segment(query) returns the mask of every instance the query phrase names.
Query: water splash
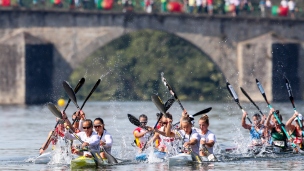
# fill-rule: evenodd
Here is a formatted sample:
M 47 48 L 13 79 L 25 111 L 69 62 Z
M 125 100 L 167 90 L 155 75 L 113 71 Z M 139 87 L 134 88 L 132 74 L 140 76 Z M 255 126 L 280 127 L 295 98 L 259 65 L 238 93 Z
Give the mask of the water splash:
M 66 164 L 70 164 L 72 159 L 71 146 L 70 141 L 60 137 L 57 142 L 52 153 L 52 157 L 50 163 L 49 161 L 49 165 Z

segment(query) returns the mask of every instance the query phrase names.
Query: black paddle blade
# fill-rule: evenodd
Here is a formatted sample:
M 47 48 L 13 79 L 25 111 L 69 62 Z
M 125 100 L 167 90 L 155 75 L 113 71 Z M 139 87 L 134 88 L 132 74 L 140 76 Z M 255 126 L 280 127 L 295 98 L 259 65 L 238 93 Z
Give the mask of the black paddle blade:
M 95 84 L 88 96 L 87 96 L 80 109 L 83 109 L 84 106 L 87 101 L 93 93 L 97 88 L 101 81 L 101 79 L 98 79 L 98 80 Z
M 166 109 L 165 111 L 165 107 L 162 101 L 159 96 L 155 95 L 152 95 L 151 97 L 153 102 L 155 105 L 159 110 L 161 112 L 165 115 Z
M 192 161 L 199 163 L 203 163 L 202 160 L 199 155 L 194 152 L 193 153 L 192 149 L 190 154 L 191 154 Z
M 207 108 L 194 114 L 193 117 L 199 115 L 207 113 L 211 111 L 212 109 L 212 107 L 208 107 L 210 108 Z
M 140 122 L 137 118 L 130 114 L 127 114 L 128 116 L 129 121 L 136 126 L 140 126 Z
M 63 81 L 62 83 L 65 90 L 69 97 L 76 106 L 79 110 L 79 107 L 77 103 L 77 101 L 75 93 L 70 85 L 67 81 Z
M 81 78 L 81 79 L 78 83 L 74 89 L 75 94 L 78 92 L 85 82 L 85 78 Z M 71 100 L 70 97 L 63 111 L 65 111 L 69 105 Z
M 53 103 L 49 102 L 47 105 L 49 110 L 58 118 L 63 119 L 62 116 L 61 112 L 60 111 Z
M 171 98 L 167 100 L 168 101 L 164 104 L 165 108 L 165 112 L 166 111 L 172 106 L 175 101 L 175 99 L 176 98 L 172 97 Z
M 231 86 L 229 82 L 227 82 L 226 85 L 229 92 L 233 98 L 234 98 L 235 102 L 239 102 L 238 97 L 235 91 L 232 86 Z

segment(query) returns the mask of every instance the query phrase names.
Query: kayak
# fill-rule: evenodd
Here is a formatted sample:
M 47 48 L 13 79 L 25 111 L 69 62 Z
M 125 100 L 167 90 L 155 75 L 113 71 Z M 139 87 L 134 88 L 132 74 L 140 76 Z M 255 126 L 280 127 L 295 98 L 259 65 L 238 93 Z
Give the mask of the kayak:
M 91 168 L 95 168 L 97 167 L 95 162 L 94 159 L 95 158 L 89 158 L 84 156 L 80 156 L 76 158 L 71 161 L 71 169 L 78 169 Z
M 186 153 L 180 153 L 176 155 L 168 158 L 168 163 L 169 167 L 172 166 L 182 165 L 186 165 L 196 163 L 198 162 L 194 161 L 193 162 L 191 155 Z M 215 162 L 218 160 L 214 160 L 214 155 L 212 154 L 211 153 L 210 157 L 200 156 L 200 157 L 202 161 L 203 162 L 199 164 L 208 164 L 208 165 L 213 162 Z
M 138 161 L 145 161 L 149 158 L 149 154 L 145 153 L 141 153 L 137 155 L 136 154 L 135 160 Z M 166 152 L 156 151 L 153 152 L 153 157 L 160 159 L 165 159 L 166 156 Z
M 52 156 L 51 152 L 48 152 L 44 153 L 38 156 L 34 161 L 35 164 L 45 164 L 49 163 L 52 157 Z

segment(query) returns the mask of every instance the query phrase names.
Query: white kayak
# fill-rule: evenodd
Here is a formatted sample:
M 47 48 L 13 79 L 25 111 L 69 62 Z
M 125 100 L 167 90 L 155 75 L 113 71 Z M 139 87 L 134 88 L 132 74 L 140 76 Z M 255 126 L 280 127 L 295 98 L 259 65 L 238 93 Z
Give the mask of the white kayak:
M 48 152 L 44 153 L 37 157 L 34 161 L 35 164 L 45 164 L 49 163 L 52 157 L 52 156 L 51 152 Z
M 178 155 L 174 156 L 168 158 L 168 165 L 171 166 L 182 165 L 186 165 L 195 163 L 199 163 L 195 161 L 194 162 L 191 155 L 186 153 L 179 153 Z M 208 157 L 202 156 L 200 156 L 202 163 L 199 164 L 210 164 L 210 163 L 218 161 L 214 155 L 212 154 L 211 153 Z

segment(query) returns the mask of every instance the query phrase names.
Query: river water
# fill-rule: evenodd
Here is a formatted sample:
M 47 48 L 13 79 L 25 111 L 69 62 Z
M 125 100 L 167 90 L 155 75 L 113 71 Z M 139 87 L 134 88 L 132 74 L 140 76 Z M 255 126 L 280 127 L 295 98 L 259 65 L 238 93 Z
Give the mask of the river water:
M 0 122 L 2 129 L 0 129 L 0 151 L 1 155 L 0 160 L 0 170 L 38 170 L 42 171 L 51 170 L 70 170 L 68 165 L 44 164 L 37 164 L 33 163 L 33 159 L 38 156 L 39 149 L 47 138 L 47 133 L 55 127 L 55 117 L 44 104 L 40 106 L 0 106 L 1 117 Z M 88 102 L 84 108 L 87 118 L 93 119 L 100 116 L 104 119 L 106 129 L 112 134 L 114 141 L 112 151 L 112 155 L 120 159 L 133 160 L 137 151 L 130 145 L 134 139 L 132 133 L 135 127 L 131 124 L 127 118 L 128 113 L 138 116 L 143 113 L 149 117 L 148 125 L 155 125 L 157 109 L 152 102 L 114 102 Z M 276 155 L 265 157 L 250 157 L 243 155 L 236 157 L 223 157 L 221 162 L 217 162 L 210 165 L 200 165 L 196 164 L 183 166 L 170 166 L 165 162 L 160 162 L 138 163 L 134 161 L 125 162 L 124 164 L 100 168 L 100 170 L 144 170 L 148 171 L 157 170 L 302 170 L 304 167 L 304 155 L 293 154 L 288 156 L 280 155 Z M 216 150 L 219 156 L 221 156 L 220 149 L 225 146 L 240 146 L 247 143 L 249 138 L 249 132 L 241 128 L 241 120 L 242 112 L 234 102 L 230 101 L 226 103 L 183 102 L 183 106 L 187 109 L 188 113 L 193 114 L 201 110 L 210 107 L 214 108 L 209 112 L 210 122 L 209 129 L 214 132 L 217 138 Z M 291 103 L 273 103 L 273 107 L 280 110 L 283 115 L 284 123 L 293 113 Z M 181 110 L 176 102 L 168 111 L 173 114 L 175 121 L 179 119 Z M 244 103 L 243 106 L 248 112 L 251 117 L 257 111 L 255 107 L 248 103 Z M 299 113 L 304 111 L 303 102 L 295 102 Z M 67 111 L 69 117 L 76 109 L 74 104 L 71 103 Z M 268 109 L 265 103 L 257 103 L 263 112 L 268 113 Z M 195 125 L 197 126 L 199 117 L 197 116 Z M 243 145 L 245 150 L 247 145 Z

